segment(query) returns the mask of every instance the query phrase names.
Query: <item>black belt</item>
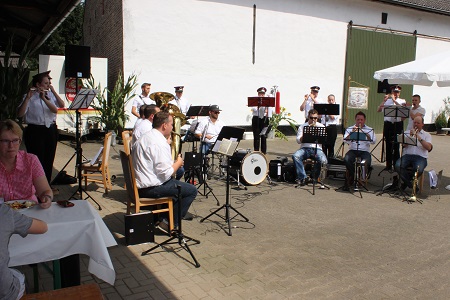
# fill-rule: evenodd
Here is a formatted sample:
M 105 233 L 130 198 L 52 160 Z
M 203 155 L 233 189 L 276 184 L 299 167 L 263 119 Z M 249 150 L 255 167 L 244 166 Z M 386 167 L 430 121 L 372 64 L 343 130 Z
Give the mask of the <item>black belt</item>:
M 397 123 L 401 123 L 404 121 L 391 122 L 393 121 L 384 121 L 384 123 L 388 123 L 393 124 Z
M 27 124 L 27 126 L 42 127 L 49 128 L 45 125 L 30 124 Z M 50 124 L 50 128 L 52 126 L 56 126 L 56 122 L 54 122 Z

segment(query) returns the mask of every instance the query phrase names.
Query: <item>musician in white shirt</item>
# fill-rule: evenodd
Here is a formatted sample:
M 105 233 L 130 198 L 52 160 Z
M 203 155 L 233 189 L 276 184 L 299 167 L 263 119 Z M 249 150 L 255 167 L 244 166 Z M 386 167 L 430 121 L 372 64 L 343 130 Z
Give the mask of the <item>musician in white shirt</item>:
M 348 144 L 350 149 L 346 154 L 344 158 L 345 165 L 349 175 L 344 186 L 343 190 L 348 191 L 353 182 L 355 171 L 355 166 L 356 158 L 359 157 L 361 161 L 365 161 L 368 169 L 371 165 L 370 145 L 376 143 L 376 137 L 373 129 L 365 124 L 366 119 L 366 115 L 360 110 L 355 116 L 355 124 L 347 128 L 344 135 L 344 141 Z M 352 139 L 351 133 L 360 133 L 364 134 L 365 140 L 358 140 L 360 136 L 357 136 L 357 139 Z
M 152 124 L 155 114 L 159 112 L 160 108 L 153 104 L 149 104 L 151 105 L 146 105 L 144 111 L 144 119 L 135 126 L 132 135 L 132 140 L 131 144 L 133 148 L 133 146 L 140 137 L 144 134 L 152 130 L 153 126 Z
M 412 180 L 415 172 L 418 170 L 418 176 L 422 175 L 427 165 L 428 154 L 432 149 L 432 140 L 431 135 L 423 130 L 424 122 L 422 115 L 414 118 L 414 126 L 407 134 L 417 140 L 417 145 L 404 145 L 401 158 L 396 161 L 395 168 L 396 172 L 399 173 L 402 183 L 401 187 L 403 190 L 407 187 L 412 188 Z M 411 166 L 411 170 L 406 169 Z
M 141 137 L 135 144 L 131 151 L 133 166 L 135 171 L 136 183 L 140 197 L 149 198 L 172 197 L 174 201 L 174 224 L 178 226 L 178 198 L 177 200 L 178 192 L 177 186 L 181 185 L 181 195 L 182 199 L 181 212 L 182 218 L 186 215 L 197 194 L 197 190 L 195 186 L 172 178 L 176 171 L 183 166 L 184 162 L 180 154 L 174 163 L 172 159 L 171 150 L 168 140 L 173 129 L 173 118 L 168 112 L 158 112 L 153 119 L 153 129 Z M 162 230 L 167 231 L 168 225 L 167 219 L 162 219 L 159 226 Z
M 337 115 L 322 115 L 322 122 L 320 122 L 326 126 L 327 140 L 327 141 L 323 146 L 322 145 L 324 154 L 328 157 L 334 157 L 334 149 L 335 143 L 337 136 L 337 126 L 339 123 L 339 116 Z M 328 97 L 328 104 L 335 104 L 335 97 L 332 93 Z
M 218 119 L 221 111 L 218 105 L 211 105 L 209 108 L 209 117 L 202 119 L 199 123 L 195 132 L 196 137 L 200 138 L 202 145 L 202 154 L 207 155 L 212 146 L 215 142 L 222 128 L 225 124 L 223 121 Z
M 400 156 L 399 145 L 396 141 L 396 136 L 403 131 L 403 119 L 400 117 L 386 117 L 385 115 L 384 119 L 383 134 L 385 140 L 386 150 L 386 166 L 385 170 L 391 170 L 396 161 Z M 386 95 L 382 103 L 378 106 L 377 112 L 381 112 L 385 110 L 383 109 L 388 106 L 406 106 L 406 102 L 404 99 L 400 98 L 401 86 L 397 85 L 391 86 L 391 95 Z
M 186 115 L 189 109 L 190 105 L 189 101 L 184 97 L 183 96 L 184 86 L 176 86 L 175 89 L 175 98 L 169 102 L 169 104 L 173 104 L 177 106 L 184 115 Z
M 149 98 L 150 91 L 151 87 L 151 83 L 144 83 L 140 86 L 142 91 L 141 95 L 137 95 L 134 100 L 132 106 L 132 114 L 138 118 L 140 118 L 139 111 L 140 106 L 144 105 L 144 104 L 148 105 L 151 104 L 155 104 L 157 103 L 153 100 Z
M 262 106 L 258 108 L 258 106 L 252 106 L 251 109 L 253 117 L 252 118 L 252 124 L 254 151 L 258 151 L 261 149 L 262 153 L 266 154 L 267 150 L 267 139 L 266 135 L 259 135 L 264 127 L 268 126 L 268 122 L 273 113 L 273 107 L 268 107 Z M 264 97 L 267 90 L 265 87 L 261 87 L 257 89 L 258 97 Z
M 320 87 L 318 86 L 313 86 L 312 85 L 310 94 L 306 94 L 304 97 L 304 101 L 302 103 L 300 107 L 300 111 L 305 111 L 305 122 L 308 122 L 308 115 L 310 110 L 314 108 L 314 104 L 317 103 L 322 103 L 322 101 L 318 96 L 319 90 L 320 92 Z

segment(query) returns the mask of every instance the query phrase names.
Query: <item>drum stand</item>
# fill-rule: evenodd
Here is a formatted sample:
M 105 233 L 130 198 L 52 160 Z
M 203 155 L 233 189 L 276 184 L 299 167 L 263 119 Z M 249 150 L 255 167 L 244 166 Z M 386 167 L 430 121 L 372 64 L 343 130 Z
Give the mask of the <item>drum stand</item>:
M 182 231 L 182 227 L 181 204 L 181 186 L 179 185 L 177 186 L 178 192 L 178 208 L 177 212 L 178 216 L 178 228 L 174 229 L 170 232 L 171 237 L 165 241 L 156 245 L 153 247 L 143 252 L 142 252 L 141 256 L 147 255 L 149 253 L 159 247 L 163 247 L 165 245 L 178 243 L 179 246 L 188 252 L 191 256 L 195 263 L 195 267 L 199 269 L 200 265 L 194 255 L 190 249 L 188 243 L 190 241 L 194 242 L 194 244 L 200 244 L 200 241 L 184 235 Z M 171 242 L 176 239 L 178 241 Z
M 227 156 L 227 168 L 226 175 L 227 173 L 226 190 L 226 200 L 225 204 L 218 208 L 202 219 L 199 221 L 202 222 L 207 219 L 213 215 L 217 215 L 218 216 L 227 222 L 228 226 L 228 230 L 227 234 L 230 236 L 232 235 L 231 228 L 231 220 L 233 220 L 236 216 L 240 216 L 247 222 L 250 220 L 242 214 L 230 204 L 230 177 L 231 177 L 229 173 L 230 167 L 230 158 L 231 157 Z M 223 209 L 225 209 L 225 216 L 219 215 L 218 212 Z M 230 217 L 230 209 L 234 211 L 236 215 L 232 217 Z

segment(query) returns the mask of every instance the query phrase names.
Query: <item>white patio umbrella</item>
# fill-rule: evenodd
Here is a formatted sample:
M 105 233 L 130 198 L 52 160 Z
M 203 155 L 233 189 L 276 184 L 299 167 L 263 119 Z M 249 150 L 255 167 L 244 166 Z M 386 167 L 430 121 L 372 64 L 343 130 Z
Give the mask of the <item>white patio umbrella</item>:
M 450 51 L 448 51 L 413 61 L 374 72 L 374 78 L 380 81 L 387 79 L 392 84 L 407 84 L 428 86 L 432 86 L 434 82 L 440 87 L 446 87 L 450 86 Z

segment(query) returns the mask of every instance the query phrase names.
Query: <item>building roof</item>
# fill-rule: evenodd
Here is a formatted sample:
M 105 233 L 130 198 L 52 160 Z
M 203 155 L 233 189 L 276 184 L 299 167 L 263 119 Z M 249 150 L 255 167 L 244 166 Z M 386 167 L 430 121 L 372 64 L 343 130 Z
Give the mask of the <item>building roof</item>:
M 372 0 L 370 1 L 381 2 L 411 8 L 419 10 L 446 15 L 450 15 L 450 0 Z
M 31 49 L 33 50 L 39 47 L 49 36 L 80 2 L 80 0 L 2 0 L 0 3 L 0 51 L 5 51 L 4 47 L 8 42 L 8 37 L 13 33 L 14 39 L 13 50 L 19 54 L 29 38 L 31 42 Z

